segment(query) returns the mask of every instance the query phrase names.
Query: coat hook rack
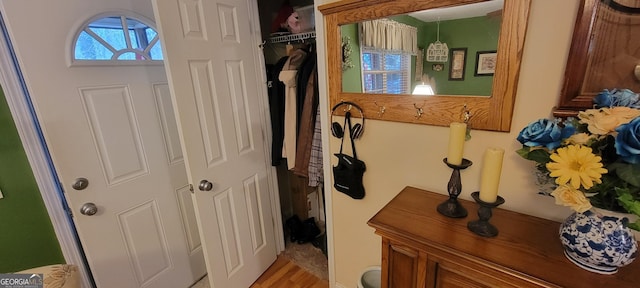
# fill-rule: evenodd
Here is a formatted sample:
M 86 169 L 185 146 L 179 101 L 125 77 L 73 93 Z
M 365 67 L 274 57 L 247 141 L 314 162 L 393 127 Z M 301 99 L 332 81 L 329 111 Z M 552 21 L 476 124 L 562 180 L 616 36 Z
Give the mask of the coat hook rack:
M 468 110 L 467 105 L 466 102 L 463 106 L 463 122 L 468 124 L 469 121 L 472 116 L 469 109 Z
M 471 123 L 469 123 L 470 119 L 471 119 L 472 115 L 467 107 L 467 106 L 466 102 L 463 106 L 463 122 L 468 125 L 466 125 L 466 131 L 465 140 L 467 141 L 471 139 Z
M 384 105 L 381 106 L 376 103 L 378 102 L 374 100 L 374 104 L 378 109 L 378 117 L 382 117 L 385 112 L 386 108 Z
M 345 105 L 347 106 L 342 109 L 346 114 L 346 112 L 351 111 L 354 106 L 359 109 L 358 105 L 352 102 L 346 101 L 342 99 L 341 100 L 341 101 L 333 107 L 334 110 L 341 106 Z
M 425 104 L 423 104 L 423 105 L 419 107 L 414 103 L 413 105 L 416 110 L 416 114 L 415 117 L 416 119 L 420 119 L 422 115 L 423 114 L 424 114 L 423 108 Z
M 345 107 L 343 110 L 345 112 L 351 111 L 352 107 L 353 107 L 352 104 L 346 104 L 348 105 L 346 109 Z

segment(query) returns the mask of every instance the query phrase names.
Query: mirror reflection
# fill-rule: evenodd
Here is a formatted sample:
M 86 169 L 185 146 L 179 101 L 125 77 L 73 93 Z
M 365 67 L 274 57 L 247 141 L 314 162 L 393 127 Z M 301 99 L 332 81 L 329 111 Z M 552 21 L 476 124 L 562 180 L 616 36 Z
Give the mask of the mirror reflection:
M 461 95 L 490 96 L 492 91 L 493 73 L 495 67 L 503 4 L 503 0 L 494 0 L 480 3 L 421 11 L 358 23 L 342 25 L 341 30 L 343 62 L 342 69 L 342 91 L 356 93 L 434 95 Z

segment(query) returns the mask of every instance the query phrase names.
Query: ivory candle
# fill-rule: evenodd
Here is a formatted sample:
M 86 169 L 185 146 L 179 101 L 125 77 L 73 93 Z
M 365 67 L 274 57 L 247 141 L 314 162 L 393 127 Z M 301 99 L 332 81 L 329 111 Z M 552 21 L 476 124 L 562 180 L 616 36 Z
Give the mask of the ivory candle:
M 484 202 L 491 203 L 495 202 L 497 199 L 498 189 L 503 161 L 504 149 L 500 148 L 488 148 L 484 154 L 483 164 L 481 176 L 481 182 L 479 196 L 480 200 Z
M 463 156 L 464 145 L 466 134 L 466 124 L 464 123 L 454 122 L 450 124 L 450 130 L 448 151 L 447 162 L 454 165 L 461 165 Z

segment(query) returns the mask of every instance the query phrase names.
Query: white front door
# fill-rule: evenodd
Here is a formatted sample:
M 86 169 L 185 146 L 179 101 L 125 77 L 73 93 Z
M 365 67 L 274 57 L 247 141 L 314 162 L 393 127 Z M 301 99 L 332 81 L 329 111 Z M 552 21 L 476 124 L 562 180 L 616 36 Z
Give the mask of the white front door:
M 259 48 L 253 37 L 261 33 L 251 28 L 250 21 L 258 21 L 251 12 L 257 2 L 250 0 L 153 0 L 155 15 L 164 45 L 165 57 L 179 126 L 189 179 L 195 189 L 194 198 L 210 281 L 213 288 L 238 288 L 250 286 L 276 259 L 276 250 L 273 221 L 270 208 L 270 185 L 267 175 L 269 164 L 265 147 L 265 123 L 264 110 L 266 99 L 262 99 L 264 84 L 258 75 L 265 73 L 258 61 Z
M 203 253 L 192 203 L 164 66 L 160 63 L 156 65 L 68 66 L 66 59 L 71 55 L 70 46 L 74 33 L 88 19 L 101 13 L 116 11 L 150 19 L 154 19 L 150 1 L 126 0 L 95 1 L 77 0 L 58 1 L 54 4 L 46 0 L 0 1 L 2 12 L 23 73 L 69 206 L 73 210 L 75 224 L 97 287 L 109 288 L 142 287 L 186 288 L 205 273 Z M 98 209 L 95 215 L 82 215 L 79 210 L 87 203 L 94 203 Z M 78 190 L 71 187 L 77 178 L 86 178 L 89 185 L 84 189 Z

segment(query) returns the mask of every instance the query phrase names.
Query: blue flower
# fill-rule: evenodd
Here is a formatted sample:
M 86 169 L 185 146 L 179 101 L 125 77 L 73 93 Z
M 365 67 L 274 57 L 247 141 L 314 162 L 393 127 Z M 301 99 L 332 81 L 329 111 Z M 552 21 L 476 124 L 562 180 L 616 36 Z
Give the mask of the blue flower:
M 567 125 L 562 127 L 555 121 L 547 119 L 542 119 L 531 123 L 520 132 L 517 138 L 517 140 L 525 146 L 531 147 L 542 146 L 546 147 L 548 149 L 552 150 L 560 146 L 561 142 L 572 135 L 575 131 L 575 127 L 572 125 Z
M 640 96 L 632 91 L 627 89 L 614 89 L 610 91 L 606 89 L 595 97 L 593 101 L 595 105 L 595 108 L 599 108 L 621 106 L 635 108 L 640 108 Z
M 634 164 L 640 163 L 640 117 L 637 117 L 630 122 L 622 125 L 615 130 L 619 133 L 617 134 L 615 143 L 616 153 L 621 156 L 623 160 L 629 163 Z

